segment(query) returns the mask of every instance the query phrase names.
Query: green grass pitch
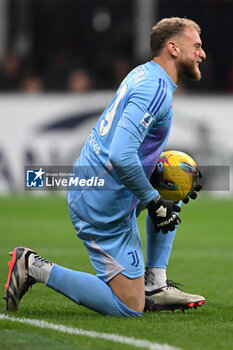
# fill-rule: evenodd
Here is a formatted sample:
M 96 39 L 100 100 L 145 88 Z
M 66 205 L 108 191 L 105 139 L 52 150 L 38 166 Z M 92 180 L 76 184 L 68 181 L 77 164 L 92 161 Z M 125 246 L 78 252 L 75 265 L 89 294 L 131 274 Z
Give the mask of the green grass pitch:
M 40 284 L 36 284 L 29 293 L 25 295 L 18 311 L 10 315 L 18 318 L 37 319 L 92 331 L 111 333 L 139 339 L 146 339 L 151 342 L 173 346 L 185 350 L 224 350 L 233 349 L 233 232 L 232 228 L 233 206 L 233 200 L 207 197 L 203 196 L 187 205 L 183 205 L 183 209 L 180 215 L 182 222 L 176 236 L 168 268 L 168 278 L 184 284 L 183 289 L 188 292 L 204 295 L 208 302 L 196 310 L 153 313 L 145 313 L 141 318 L 133 319 L 100 315 L 76 304 L 59 294 Z M 17 246 L 21 245 L 35 249 L 42 256 L 66 267 L 87 272 L 94 273 L 85 249 L 77 237 L 68 216 L 66 201 L 64 197 L 54 195 L 49 197 L 21 196 L 0 198 L 0 295 L 4 296 L 8 269 L 7 263 L 10 259 L 7 253 Z M 6 320 L 0 320 L 0 350 L 20 349 L 24 350 L 35 349 L 83 350 L 100 349 L 112 350 L 133 349 L 133 345 L 126 345 L 115 342 L 68 334 L 13 322 Z M 145 212 L 138 219 L 144 252 L 146 243 L 145 230 Z M 4 314 L 5 301 L 0 299 L 0 315 Z

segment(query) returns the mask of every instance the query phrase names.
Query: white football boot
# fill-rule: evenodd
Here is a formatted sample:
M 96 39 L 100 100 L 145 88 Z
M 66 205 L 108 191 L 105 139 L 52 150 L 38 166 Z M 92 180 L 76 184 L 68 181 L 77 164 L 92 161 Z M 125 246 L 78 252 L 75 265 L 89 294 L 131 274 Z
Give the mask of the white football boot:
M 199 295 L 196 295 L 183 292 L 177 285 L 182 285 L 181 284 L 166 280 L 166 285 L 160 288 L 154 288 L 154 282 L 155 276 L 153 272 L 153 268 L 146 268 L 145 275 L 145 292 L 146 300 L 145 311 L 152 311 L 169 310 L 173 311 L 177 309 L 184 311 L 186 309 L 196 308 L 200 306 L 206 302 L 205 298 Z

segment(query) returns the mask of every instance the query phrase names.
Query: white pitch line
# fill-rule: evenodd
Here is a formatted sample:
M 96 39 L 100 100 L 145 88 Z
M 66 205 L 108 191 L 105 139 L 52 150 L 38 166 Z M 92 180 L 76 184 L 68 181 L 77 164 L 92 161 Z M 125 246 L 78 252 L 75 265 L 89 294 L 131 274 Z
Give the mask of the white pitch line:
M 164 344 L 153 343 L 147 340 L 143 339 L 138 339 L 131 337 L 121 336 L 117 334 L 106 333 L 102 333 L 94 331 L 89 331 L 78 328 L 69 327 L 61 324 L 56 324 L 47 322 L 42 320 L 22 318 L 18 318 L 10 316 L 4 314 L 0 314 L 0 320 L 4 320 L 26 324 L 37 327 L 41 328 L 50 329 L 65 333 L 94 338 L 104 339 L 118 343 L 127 344 L 135 347 L 142 348 L 146 348 L 150 350 L 181 350 L 181 349 L 170 345 Z

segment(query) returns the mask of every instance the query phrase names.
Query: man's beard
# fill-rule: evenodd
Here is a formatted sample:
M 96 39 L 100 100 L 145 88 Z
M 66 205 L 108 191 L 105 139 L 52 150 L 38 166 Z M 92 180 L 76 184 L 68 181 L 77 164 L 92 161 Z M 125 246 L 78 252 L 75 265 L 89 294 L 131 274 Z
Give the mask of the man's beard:
M 195 80 L 200 80 L 201 78 L 201 74 L 199 70 L 195 69 L 198 66 L 195 66 L 194 62 L 189 60 L 190 61 L 186 60 L 187 61 L 180 61 L 177 68 L 177 73 L 178 81 L 179 81 L 186 78 L 186 79 Z

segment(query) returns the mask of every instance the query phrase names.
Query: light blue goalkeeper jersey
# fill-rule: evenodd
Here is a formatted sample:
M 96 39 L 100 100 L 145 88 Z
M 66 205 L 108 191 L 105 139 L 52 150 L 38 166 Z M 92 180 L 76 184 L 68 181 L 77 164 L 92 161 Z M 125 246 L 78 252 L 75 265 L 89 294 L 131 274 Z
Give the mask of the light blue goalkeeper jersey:
M 137 204 L 141 201 L 145 206 L 158 195 L 157 191 L 153 188 L 148 180 L 154 168 L 168 138 L 172 120 L 172 96 L 177 86 L 160 66 L 152 60 L 136 68 L 130 72 L 121 84 L 114 97 L 100 117 L 87 140 L 78 159 L 75 164 L 75 172 L 80 178 L 92 181 L 92 187 L 86 185 L 69 187 L 67 197 L 68 203 L 81 218 L 95 225 L 100 226 L 112 225 L 130 220 Z M 98 182 L 100 178 L 102 182 Z

